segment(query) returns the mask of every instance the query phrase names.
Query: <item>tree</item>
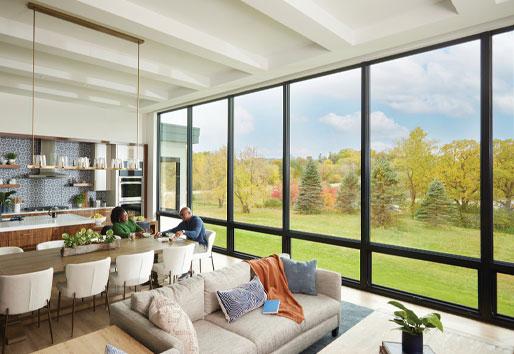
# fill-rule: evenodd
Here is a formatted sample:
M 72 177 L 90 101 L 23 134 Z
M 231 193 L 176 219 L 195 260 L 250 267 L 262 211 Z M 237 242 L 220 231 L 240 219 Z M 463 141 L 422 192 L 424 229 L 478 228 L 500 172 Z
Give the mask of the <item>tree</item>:
M 209 202 L 215 202 L 220 209 L 224 206 L 226 198 L 226 193 L 227 185 L 226 181 L 227 165 L 227 150 L 226 146 L 222 146 L 219 150 L 212 152 L 201 152 L 193 154 L 193 189 L 195 192 L 201 192 L 201 198 L 203 199 L 209 196 Z
M 441 225 L 450 222 L 454 214 L 454 205 L 447 195 L 443 184 L 439 180 L 434 180 L 429 186 L 426 194 L 419 208 L 416 213 L 416 217 L 417 219 L 428 223 L 432 225 Z
M 441 149 L 441 154 L 437 162 L 437 168 L 439 177 L 445 187 L 449 197 L 457 203 L 460 220 L 464 224 L 464 214 L 471 202 L 478 202 L 480 197 L 480 144 L 474 140 L 469 139 L 467 140 L 456 140 L 444 145 Z
M 416 205 L 416 199 L 426 191 L 426 189 L 433 177 L 434 158 L 433 153 L 435 147 L 433 142 L 426 139 L 427 133 L 418 126 L 410 132 L 408 137 L 401 140 L 393 151 L 395 158 L 395 164 L 400 172 L 401 180 L 409 192 L 410 202 L 410 207 L 411 215 L 414 216 Z
M 371 215 L 372 223 L 376 226 L 386 226 L 392 223 L 394 210 L 396 205 L 400 200 L 400 194 L 398 190 L 398 177 L 395 171 L 393 170 L 389 161 L 383 158 L 378 158 L 373 165 L 371 176 Z
M 277 170 L 277 165 L 264 158 L 259 156 L 256 149 L 252 147 L 248 147 L 241 152 L 239 158 L 234 161 L 235 165 L 234 184 L 234 195 L 242 207 L 242 213 L 250 213 L 252 207 L 263 203 L 265 198 L 269 195 L 268 190 L 275 183 L 277 178 L 281 174 Z
M 356 173 L 351 169 L 344 177 L 339 189 L 337 197 L 337 205 L 338 209 L 344 213 L 353 213 L 358 207 L 358 199 L 360 190 L 359 185 L 359 179 Z
M 316 162 L 311 159 L 309 159 L 304 172 L 299 189 L 299 194 L 295 209 L 302 214 L 315 214 L 320 213 L 323 205 L 322 195 L 321 197 L 322 189 L 321 181 Z
M 507 139 L 503 140 L 495 139 L 493 149 L 494 153 L 493 162 L 494 167 L 493 171 L 494 189 L 495 200 L 501 203 L 508 212 L 512 209 L 512 201 L 514 194 L 514 139 Z

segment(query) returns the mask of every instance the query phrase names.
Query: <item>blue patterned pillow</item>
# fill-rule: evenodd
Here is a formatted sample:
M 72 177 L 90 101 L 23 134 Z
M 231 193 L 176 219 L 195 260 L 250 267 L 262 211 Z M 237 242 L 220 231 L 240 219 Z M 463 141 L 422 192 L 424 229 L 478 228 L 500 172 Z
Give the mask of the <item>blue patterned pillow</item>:
M 110 344 L 107 344 L 105 350 L 105 354 L 127 354 L 126 352 L 121 350 L 114 346 Z
M 284 270 L 288 283 L 289 290 L 293 293 L 302 293 L 310 295 L 317 295 L 316 282 L 316 269 L 317 261 L 313 260 L 306 262 L 295 261 L 284 257 L 280 257 L 284 266 Z
M 221 308 L 228 322 L 231 322 L 239 318 L 245 314 L 253 310 L 262 306 L 267 298 L 264 288 L 258 277 L 254 277 L 250 282 L 242 284 L 235 288 L 226 290 L 221 290 L 217 291 L 217 297 Z

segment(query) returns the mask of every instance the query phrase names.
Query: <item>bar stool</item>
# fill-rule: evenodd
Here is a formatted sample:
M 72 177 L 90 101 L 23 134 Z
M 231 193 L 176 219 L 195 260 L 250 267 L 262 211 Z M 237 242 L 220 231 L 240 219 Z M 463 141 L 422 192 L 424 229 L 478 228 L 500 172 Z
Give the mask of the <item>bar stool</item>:
M 109 285 L 123 286 L 123 300 L 126 296 L 126 286 L 134 286 L 136 292 L 137 290 L 137 285 L 140 285 L 150 280 L 150 287 L 152 289 L 151 274 L 154 258 L 154 251 L 152 250 L 147 252 L 136 254 L 118 256 L 116 259 L 116 272 L 110 274 L 109 281 Z
M 170 284 L 174 283 L 177 277 L 185 273 L 189 272 L 193 256 L 195 246 L 194 242 L 186 245 L 180 246 L 176 245 L 163 249 L 163 262 L 154 264 L 152 270 L 158 274 L 165 277 L 168 276 Z
M 22 248 L 16 247 L 0 247 L 0 255 L 5 255 L 9 254 L 22 253 L 24 252 Z
M 74 327 L 75 302 L 76 298 L 82 299 L 86 297 L 93 296 L 93 309 L 96 310 L 95 296 L 105 291 L 107 308 L 110 316 L 110 309 L 108 301 L 108 283 L 111 258 L 109 257 L 102 260 L 76 264 L 68 264 L 65 269 L 66 279 L 66 283 L 58 283 L 57 286 L 59 291 L 58 296 L 57 321 L 59 320 L 60 312 L 61 295 L 72 299 L 72 316 L 71 337 L 73 337 Z
M 53 334 L 50 313 L 50 301 L 53 277 L 53 268 L 49 268 L 45 270 L 31 273 L 15 275 L 0 275 L 0 313 L 5 316 L 3 333 L 2 348 L 2 354 L 5 353 L 5 347 L 7 340 L 6 336 L 7 334 L 8 320 L 10 315 L 14 315 L 31 312 L 37 310 L 38 312 L 38 327 L 39 325 L 39 310 L 46 306 L 48 317 L 51 341 L 53 345 Z
M 49 241 L 40 243 L 36 245 L 36 250 L 43 250 L 56 248 L 60 248 L 64 247 L 64 240 L 56 240 L 52 241 Z

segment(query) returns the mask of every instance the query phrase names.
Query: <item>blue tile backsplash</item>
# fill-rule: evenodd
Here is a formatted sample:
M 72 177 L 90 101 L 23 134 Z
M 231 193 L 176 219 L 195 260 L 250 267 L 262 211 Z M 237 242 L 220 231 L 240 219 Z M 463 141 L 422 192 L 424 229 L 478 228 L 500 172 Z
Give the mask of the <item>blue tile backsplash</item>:
M 91 187 L 73 187 L 68 185 L 71 178 L 83 180 L 89 183 L 93 183 L 94 176 L 94 172 L 90 171 L 58 171 L 68 176 L 67 178 L 45 179 L 31 179 L 27 178 L 27 174 L 31 173 L 37 173 L 37 170 L 33 171 L 29 170 L 26 166 L 31 163 L 32 155 L 32 140 L 24 138 L 0 137 L 0 155 L 2 156 L 8 152 L 15 152 L 17 155 L 16 163 L 20 165 L 20 169 L 0 169 L 0 176 L 6 184 L 8 179 L 15 178 L 20 187 L 15 189 L 17 195 L 23 199 L 22 208 L 55 205 L 62 205 L 72 207 L 72 197 L 77 194 L 86 191 L 88 192 L 88 197 L 97 198 L 105 200 L 105 196 L 103 192 L 93 192 Z M 76 158 L 83 156 L 92 157 L 93 153 L 94 145 L 90 143 L 66 142 L 56 141 L 56 151 L 57 155 L 67 155 L 71 162 Z M 36 140 L 36 154 L 39 150 L 39 141 Z M 10 189 L 2 189 L 0 191 L 5 192 Z

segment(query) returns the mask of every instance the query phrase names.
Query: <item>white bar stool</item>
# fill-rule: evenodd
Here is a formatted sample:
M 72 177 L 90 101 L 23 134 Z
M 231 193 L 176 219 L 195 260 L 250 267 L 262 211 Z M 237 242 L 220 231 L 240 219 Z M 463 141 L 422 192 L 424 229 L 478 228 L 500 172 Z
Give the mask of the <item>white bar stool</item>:
M 126 286 L 134 286 L 136 292 L 137 290 L 137 285 L 140 285 L 150 280 L 150 290 L 152 287 L 151 274 L 154 258 L 154 251 L 152 250 L 147 252 L 136 254 L 118 256 L 116 259 L 116 272 L 110 274 L 109 281 L 109 285 L 123 286 L 123 300 L 126 296 Z
M 38 312 L 38 328 L 40 324 L 39 310 L 45 306 L 47 310 L 51 341 L 53 345 L 53 335 L 50 312 L 50 301 L 53 277 L 53 268 L 49 268 L 45 270 L 31 273 L 15 275 L 0 275 L 0 313 L 5 316 L 5 321 L 3 331 L 2 350 L 2 354 L 5 352 L 6 338 L 9 316 L 14 315 L 31 312 L 37 310 Z
M 189 244 L 180 246 L 174 245 L 163 249 L 163 262 L 154 264 L 152 270 L 162 276 L 168 276 L 170 284 L 174 283 L 176 277 L 185 273 L 189 272 L 195 247 L 194 242 Z
M 0 247 L 0 255 L 5 255 L 9 254 L 22 253 L 24 252 L 22 248 L 16 247 Z
M 64 246 L 64 240 L 56 240 L 52 241 L 49 241 L 40 243 L 36 245 L 36 250 L 42 250 L 58 248 L 63 248 Z
M 96 311 L 95 296 L 105 291 L 107 308 L 110 315 L 110 309 L 108 301 L 108 284 L 111 259 L 112 258 L 108 257 L 102 260 L 76 264 L 68 264 L 65 269 L 66 279 L 66 283 L 58 283 L 57 286 L 59 291 L 58 298 L 57 321 L 59 320 L 60 312 L 61 295 L 72 299 L 72 316 L 71 337 L 73 337 L 74 325 L 75 299 L 93 296 L 93 310 Z

